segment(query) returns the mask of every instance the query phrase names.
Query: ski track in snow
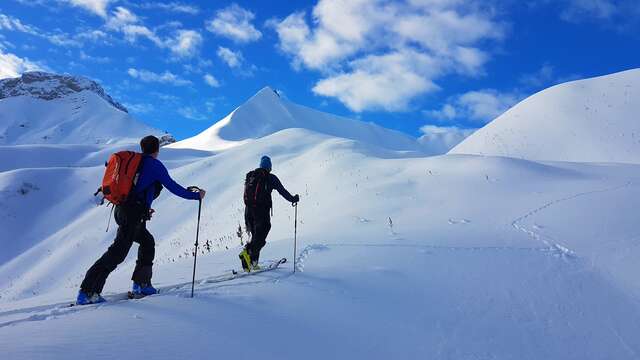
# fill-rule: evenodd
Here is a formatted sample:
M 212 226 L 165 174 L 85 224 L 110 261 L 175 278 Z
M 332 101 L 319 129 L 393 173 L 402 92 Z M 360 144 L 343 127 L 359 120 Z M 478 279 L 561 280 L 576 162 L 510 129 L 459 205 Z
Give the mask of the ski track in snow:
M 516 230 L 523 232 L 532 238 L 543 243 L 545 247 L 517 247 L 495 246 L 466 247 L 429 245 L 414 243 L 318 243 L 306 246 L 296 259 L 296 271 L 304 273 L 305 263 L 311 254 L 316 252 L 327 251 L 334 247 L 389 247 L 396 248 L 400 247 L 422 249 L 423 251 L 432 250 L 459 251 L 523 251 L 550 252 L 565 259 L 575 257 L 575 252 L 560 244 L 554 239 L 529 229 L 522 224 L 523 221 L 557 204 L 593 194 L 614 191 L 634 185 L 632 180 L 624 184 L 607 188 L 582 192 L 550 201 L 530 211 L 514 220 L 511 224 Z M 33 321 L 44 321 L 76 313 L 80 311 L 95 310 L 108 306 L 117 305 L 125 301 L 144 301 L 144 299 L 132 300 L 120 299 L 125 294 L 113 294 L 110 301 L 106 303 L 79 307 L 70 307 L 68 302 L 17 309 L 0 312 L 0 317 L 18 314 L 32 314 L 27 317 L 4 322 L 0 322 L 0 328 Z M 208 277 L 196 281 L 199 292 L 210 292 L 220 288 L 247 285 L 271 281 L 278 281 L 291 275 L 287 273 L 273 278 L 269 277 L 261 280 L 243 281 L 222 284 L 208 281 Z M 187 283 L 168 285 L 159 296 L 170 295 L 186 297 L 190 291 Z M 467 223 L 467 221 L 461 221 L 456 223 Z
M 0 318 L 7 316 L 22 314 L 34 314 L 27 317 L 1 322 L 0 323 L 0 328 L 27 322 L 44 321 L 76 313 L 80 311 L 97 310 L 101 308 L 118 305 L 124 302 L 139 301 L 145 301 L 145 298 L 139 299 L 126 299 L 126 293 L 106 295 L 108 301 L 104 303 L 79 306 L 70 306 L 70 302 L 65 302 L 53 304 L 14 309 L 0 312 Z M 280 273 L 276 271 L 284 268 L 278 267 L 278 268 L 248 276 L 243 276 L 231 279 L 218 279 L 224 276 L 224 275 L 205 278 L 196 280 L 196 295 L 209 292 L 228 287 L 236 287 L 240 286 L 253 285 L 266 282 L 277 282 L 282 279 L 290 276 L 292 272 Z M 161 292 L 153 297 L 174 295 L 180 297 L 190 297 L 191 287 L 191 282 L 187 282 L 179 284 L 170 285 L 159 288 Z M 268 274 L 272 272 L 276 275 Z M 259 276 L 259 280 L 255 279 Z
M 441 251 L 466 252 L 491 252 L 500 251 L 507 252 L 511 251 L 526 252 L 537 252 L 548 253 L 556 248 L 551 249 L 547 246 L 543 247 L 520 247 L 498 246 L 450 246 L 428 245 L 416 243 L 399 243 L 318 243 L 306 246 L 302 252 L 298 256 L 296 262 L 296 271 L 304 273 L 305 263 L 309 258 L 312 253 L 329 250 L 332 248 L 346 247 L 395 248 L 408 248 L 419 249 L 426 253 L 428 250 Z
M 629 181 L 624 184 L 602 189 L 588 191 L 578 193 L 565 197 L 550 201 L 541 206 L 536 208 L 517 218 L 511 223 L 512 227 L 519 231 L 523 232 L 535 240 L 544 243 L 547 251 L 550 251 L 556 255 L 566 259 L 576 257 L 577 255 L 574 251 L 558 243 L 556 239 L 527 228 L 522 222 L 527 219 L 552 206 L 581 197 L 599 193 L 604 193 L 618 190 L 629 187 L 634 185 L 633 181 Z M 540 226 L 534 224 L 533 229 L 540 228 Z
M 329 250 L 329 247 L 325 244 L 313 244 L 305 247 L 301 253 L 297 256 L 296 260 L 295 269 L 300 272 L 304 272 L 304 264 L 309 255 L 313 252 Z
M 548 252 L 549 247 L 521 247 L 481 246 L 477 247 L 428 245 L 416 243 L 396 243 L 318 243 L 306 246 L 296 259 L 296 271 L 304 273 L 305 263 L 311 254 L 341 247 L 410 248 L 420 249 L 424 251 L 432 250 L 441 251 L 456 251 L 469 252 L 484 251 L 488 252 L 501 251 Z M 22 314 L 33 314 L 26 317 L 8 321 L 0 322 L 0 328 L 27 322 L 44 321 L 76 313 L 80 311 L 97 310 L 105 307 L 118 305 L 124 302 L 135 301 L 145 301 L 145 299 L 138 299 L 132 300 L 124 299 L 125 293 L 107 295 L 108 302 L 100 304 L 70 307 L 68 302 L 8 310 L 0 313 L 0 317 Z M 204 278 L 196 281 L 196 289 L 199 294 L 210 292 L 227 287 L 235 287 L 247 285 L 253 285 L 266 282 L 277 282 L 292 275 L 288 272 L 274 276 L 268 276 L 264 279 L 255 280 L 252 276 L 252 280 L 238 278 L 223 283 L 209 281 L 217 277 Z M 191 281 L 179 284 L 165 286 L 163 291 L 155 297 L 171 295 L 182 297 L 189 297 Z

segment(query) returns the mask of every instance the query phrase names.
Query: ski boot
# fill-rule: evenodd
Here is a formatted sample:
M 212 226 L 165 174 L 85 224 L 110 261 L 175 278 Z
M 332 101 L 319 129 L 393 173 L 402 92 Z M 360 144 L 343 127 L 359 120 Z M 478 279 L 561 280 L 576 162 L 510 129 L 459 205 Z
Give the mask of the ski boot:
M 94 293 L 89 294 L 84 292 L 80 289 L 77 296 L 76 305 L 83 305 L 96 304 L 106 302 L 106 298 L 105 300 L 100 294 Z
M 249 255 L 246 249 L 242 249 L 244 250 L 239 254 L 239 259 L 240 257 L 242 267 L 245 272 L 250 272 L 251 270 L 251 260 Z
M 261 266 L 260 268 L 258 261 L 252 261 L 251 264 L 251 270 L 256 271 L 261 270 Z
M 128 297 L 131 299 L 138 299 L 149 295 L 153 295 L 158 293 L 157 289 L 156 289 L 150 284 L 138 284 L 134 282 L 132 288 L 132 290 L 128 293 Z

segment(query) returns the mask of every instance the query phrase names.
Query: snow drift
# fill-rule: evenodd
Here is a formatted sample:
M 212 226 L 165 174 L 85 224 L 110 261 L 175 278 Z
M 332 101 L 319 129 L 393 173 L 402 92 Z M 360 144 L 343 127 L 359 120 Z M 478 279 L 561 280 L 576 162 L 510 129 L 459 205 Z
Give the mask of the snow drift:
M 463 141 L 448 153 L 454 154 L 474 154 L 512 157 L 537 160 L 592 162 L 615 162 L 640 163 L 640 68 L 609 75 L 561 84 L 542 91 L 524 100 Z

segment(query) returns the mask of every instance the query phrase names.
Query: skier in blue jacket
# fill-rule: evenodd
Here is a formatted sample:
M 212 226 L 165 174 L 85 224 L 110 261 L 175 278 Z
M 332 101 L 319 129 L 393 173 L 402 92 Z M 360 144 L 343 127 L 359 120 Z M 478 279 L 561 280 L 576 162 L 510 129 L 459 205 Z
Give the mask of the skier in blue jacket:
M 173 194 L 185 199 L 200 200 L 204 198 L 206 192 L 202 189 L 196 192 L 187 190 L 176 182 L 170 177 L 166 168 L 157 158 L 159 153 L 159 140 L 153 136 L 147 136 L 141 140 L 140 144 L 143 155 L 140 165 L 138 179 L 126 202 L 115 207 L 114 214 L 118 228 L 116 237 L 113 243 L 101 257 L 88 270 L 82 283 L 78 294 L 76 303 L 80 305 L 103 302 L 106 300 L 100 295 L 102 291 L 108 276 L 126 257 L 133 243 L 137 241 L 139 245 L 137 262 L 132 276 L 133 284 L 132 293 L 136 296 L 154 295 L 158 291 L 151 285 L 152 268 L 155 252 L 155 243 L 153 237 L 146 228 L 146 221 L 150 220 L 154 211 L 151 207 L 152 203 L 159 195 L 164 185 Z

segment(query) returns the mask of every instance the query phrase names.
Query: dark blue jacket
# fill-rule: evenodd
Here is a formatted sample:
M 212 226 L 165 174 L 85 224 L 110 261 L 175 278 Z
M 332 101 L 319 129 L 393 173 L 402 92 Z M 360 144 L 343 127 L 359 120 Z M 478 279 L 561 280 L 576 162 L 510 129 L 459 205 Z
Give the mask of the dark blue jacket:
M 144 156 L 141 162 L 141 168 L 137 183 L 134 188 L 133 191 L 138 199 L 146 199 L 147 206 L 150 207 L 155 197 L 156 190 L 155 183 L 160 183 L 169 190 L 173 194 L 185 199 L 198 200 L 201 196 L 196 192 L 189 191 L 174 181 L 170 176 L 165 166 L 158 160 L 150 156 Z
M 268 187 L 269 191 L 275 190 L 283 197 L 288 201 L 291 202 L 295 201 L 294 200 L 294 196 L 289 193 L 284 187 L 276 175 L 269 173 L 268 181 L 269 181 Z

